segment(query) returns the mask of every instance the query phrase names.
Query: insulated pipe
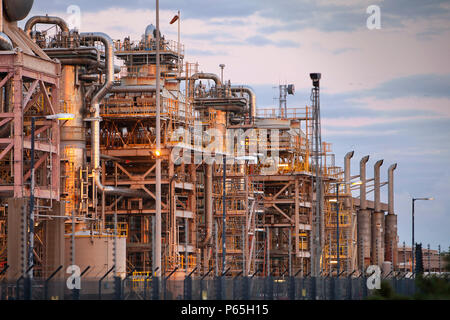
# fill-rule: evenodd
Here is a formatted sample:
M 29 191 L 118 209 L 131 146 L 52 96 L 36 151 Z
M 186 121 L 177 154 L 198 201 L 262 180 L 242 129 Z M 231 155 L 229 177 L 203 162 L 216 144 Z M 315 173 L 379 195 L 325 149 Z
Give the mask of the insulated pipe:
M 98 173 L 100 169 L 100 123 L 101 119 L 100 114 L 100 102 L 110 90 L 112 88 L 114 81 L 114 64 L 113 41 L 109 36 L 103 33 L 81 33 L 80 38 L 85 41 L 94 40 L 100 41 L 105 45 L 106 69 L 105 71 L 106 75 L 105 83 L 94 96 L 91 101 L 91 110 L 94 114 L 93 118 L 91 118 L 91 146 L 93 171 L 92 172 L 95 183 L 99 191 L 111 194 L 137 196 L 142 193 L 136 190 L 119 188 L 103 185 L 100 180 L 100 176 Z
M 367 209 L 366 194 L 366 163 L 367 163 L 369 159 L 369 155 L 367 155 L 360 160 L 360 178 L 361 182 L 360 189 L 360 210 L 364 210 Z
M 61 28 L 63 32 L 69 32 L 69 28 L 66 22 L 62 18 L 51 16 L 35 16 L 31 18 L 27 21 L 27 22 L 24 29 L 25 33 L 29 36 L 31 35 L 32 28 L 37 24 L 53 24 L 57 25 Z
M 398 255 L 397 244 L 398 240 L 397 233 L 397 216 L 394 212 L 394 171 L 397 167 L 396 163 L 389 167 L 388 172 L 388 213 L 385 217 L 385 261 L 391 261 L 394 269 L 397 267 Z
M 249 96 L 249 112 L 251 116 L 251 117 L 253 120 L 256 116 L 256 95 L 252 88 L 251 88 L 247 86 L 232 86 L 231 88 L 231 92 L 244 92 L 248 94 Z
M 390 214 L 394 214 L 394 177 L 393 173 L 397 166 L 396 162 L 395 164 L 391 165 L 388 170 L 388 213 Z
M 350 151 L 345 155 L 344 160 L 344 178 L 346 194 L 350 196 L 351 190 L 350 186 L 351 166 L 351 159 L 354 155 L 354 151 Z M 344 202 L 346 209 L 350 208 L 350 200 L 347 196 Z
M 212 80 L 216 83 L 216 87 L 222 86 L 222 83 L 220 79 L 216 74 L 211 73 L 207 73 L 199 72 L 201 73 L 196 73 L 189 77 L 189 88 L 192 93 L 194 89 L 194 84 L 196 80 L 204 79 L 208 80 Z M 178 80 L 186 80 L 186 77 L 179 77 Z
M 375 212 L 379 212 L 381 211 L 380 198 L 380 168 L 383 163 L 383 160 L 380 160 L 375 163 L 374 168 L 374 210 Z
M 366 197 L 366 164 L 369 159 L 369 156 L 366 156 L 361 159 L 360 164 L 360 178 L 361 182 L 360 189 L 360 208 L 357 214 L 357 234 L 359 257 L 359 266 L 362 272 L 363 272 L 370 263 L 371 253 L 371 225 L 370 212 L 367 208 Z
M 384 214 L 381 210 L 380 199 L 380 168 L 383 163 L 383 160 L 380 160 L 375 163 L 374 168 L 374 212 L 372 212 L 372 216 L 371 223 L 372 227 L 371 234 L 372 239 L 371 248 L 371 255 L 372 263 L 381 267 L 384 261 L 384 241 L 383 237 L 384 231 Z
M 212 199 L 213 195 L 212 169 L 212 165 L 206 165 L 206 170 L 205 193 L 205 206 L 206 212 L 205 216 L 206 228 L 206 235 L 204 243 L 205 247 L 210 241 L 212 236 L 213 220 L 213 203 Z
M 149 92 L 156 92 L 156 86 L 152 85 L 132 85 L 124 86 L 120 85 L 122 86 L 113 86 L 110 91 L 110 92 L 117 93 L 130 93 Z

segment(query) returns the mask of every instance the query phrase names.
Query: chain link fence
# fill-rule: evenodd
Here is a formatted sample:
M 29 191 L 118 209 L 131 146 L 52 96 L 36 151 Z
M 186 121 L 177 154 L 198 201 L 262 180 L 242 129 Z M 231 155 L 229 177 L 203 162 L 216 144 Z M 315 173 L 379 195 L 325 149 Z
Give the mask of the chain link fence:
M 361 300 L 366 299 L 373 294 L 373 290 L 369 290 L 367 286 L 367 278 L 304 277 L 306 278 L 290 277 L 279 278 L 271 277 L 215 277 L 207 278 L 187 277 L 181 280 L 162 278 L 147 278 L 142 281 L 137 281 L 132 278 L 110 278 L 100 279 L 81 279 L 79 289 L 68 289 L 67 280 L 54 279 L 50 281 L 35 279 L 21 278 L 14 282 L 0 281 L 0 300 Z M 387 281 L 396 294 L 406 297 L 413 297 L 416 292 L 416 285 L 414 279 L 400 279 L 390 278 L 382 281 Z

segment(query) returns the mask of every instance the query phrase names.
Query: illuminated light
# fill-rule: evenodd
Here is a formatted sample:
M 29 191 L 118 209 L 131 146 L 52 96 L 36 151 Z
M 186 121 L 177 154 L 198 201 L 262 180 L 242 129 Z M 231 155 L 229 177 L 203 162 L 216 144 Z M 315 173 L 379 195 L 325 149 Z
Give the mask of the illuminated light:
M 287 167 L 290 165 L 288 164 L 278 164 L 278 167 Z
M 155 153 L 155 154 L 157 157 L 161 156 L 161 151 L 160 150 L 156 150 Z
M 357 185 L 362 185 L 362 181 L 358 181 L 351 183 L 352 186 Z
M 45 118 L 48 120 L 72 120 L 76 117 L 75 116 L 74 114 L 66 113 L 58 113 L 60 114 L 50 115 L 46 116 Z
M 337 199 L 329 199 L 329 203 L 330 202 L 336 203 L 337 201 Z

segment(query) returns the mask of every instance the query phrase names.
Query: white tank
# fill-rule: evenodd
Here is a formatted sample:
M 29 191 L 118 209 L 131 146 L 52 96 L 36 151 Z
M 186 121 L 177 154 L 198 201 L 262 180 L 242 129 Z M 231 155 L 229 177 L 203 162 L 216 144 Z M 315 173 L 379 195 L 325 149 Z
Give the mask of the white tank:
M 80 231 L 75 233 L 75 264 L 80 268 L 81 272 L 90 265 L 90 268 L 83 278 L 102 278 L 114 264 L 113 254 L 114 242 L 114 237 L 110 234 L 94 234 L 92 237 L 88 231 Z M 116 266 L 117 276 L 124 278 L 126 274 L 126 237 L 122 236 L 117 236 L 117 264 Z M 66 266 L 71 265 L 71 234 L 66 234 L 65 239 L 65 262 Z M 107 277 L 113 277 L 115 273 L 111 272 Z

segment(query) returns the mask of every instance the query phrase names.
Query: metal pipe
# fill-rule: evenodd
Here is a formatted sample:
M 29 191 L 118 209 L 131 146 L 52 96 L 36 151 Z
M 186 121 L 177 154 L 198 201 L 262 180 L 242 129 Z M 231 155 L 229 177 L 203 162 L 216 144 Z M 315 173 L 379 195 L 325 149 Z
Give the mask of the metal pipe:
M 256 94 L 253 89 L 247 86 L 233 86 L 230 88 L 231 92 L 244 92 L 248 94 L 249 96 L 249 113 L 252 120 L 256 117 Z
M 156 86 L 150 85 L 130 85 L 126 86 L 113 86 L 110 91 L 110 92 L 117 93 L 130 93 L 149 92 L 156 92 Z
M 98 74 L 83 74 L 79 76 L 79 80 L 89 82 L 98 82 L 100 79 L 100 75 Z
M 209 80 L 213 80 L 215 83 L 216 87 L 218 87 L 222 86 L 222 82 L 219 77 L 218 75 L 211 73 L 206 73 L 201 72 L 193 74 L 190 78 L 189 76 L 189 83 L 187 84 L 189 87 L 190 92 L 194 92 L 194 85 L 196 80 L 204 79 Z M 186 77 L 178 77 L 177 80 L 187 80 Z
M 93 175 L 93 180 L 94 180 L 99 192 L 104 192 L 108 194 L 115 194 L 129 196 L 137 196 L 142 193 L 136 190 L 119 188 L 109 186 L 105 186 L 101 183 L 99 174 L 100 166 L 100 123 L 101 119 L 100 114 L 100 102 L 113 86 L 114 80 L 114 64 L 113 41 L 109 36 L 103 33 L 81 33 L 80 38 L 85 41 L 94 40 L 100 41 L 105 45 L 106 68 L 105 72 L 106 76 L 105 82 L 102 88 L 99 89 L 91 100 L 91 110 L 94 114 L 91 123 L 91 140 Z
M 344 160 L 344 178 L 346 194 L 349 195 L 351 192 L 350 182 L 351 178 L 351 159 L 354 155 L 354 151 L 350 151 L 345 155 Z M 346 209 L 350 208 L 350 198 L 348 197 L 347 196 L 344 202 Z
M 369 159 L 369 155 L 367 155 L 360 160 L 360 178 L 361 182 L 360 189 L 360 209 L 363 210 L 367 209 L 366 194 L 366 163 L 367 163 Z
M 374 168 L 374 211 L 376 212 L 380 212 L 381 210 L 380 197 L 380 168 L 383 163 L 383 160 L 380 160 L 375 163 Z
M 360 189 L 360 208 L 357 214 L 357 238 L 359 246 L 359 265 L 362 273 L 364 273 L 366 262 L 370 263 L 371 243 L 371 232 L 370 211 L 367 210 L 366 193 L 366 164 L 369 159 L 369 156 L 364 156 L 360 161 L 360 178 L 361 182 Z
M 66 22 L 62 18 L 53 16 L 34 16 L 27 21 L 24 29 L 25 33 L 29 36 L 31 35 L 32 28 L 37 24 L 53 24 L 57 25 L 61 28 L 63 32 L 69 32 L 69 28 Z
M 390 214 L 394 214 L 394 177 L 393 173 L 396 168 L 397 168 L 397 164 L 396 163 L 392 165 L 391 165 L 388 170 L 388 213 Z

